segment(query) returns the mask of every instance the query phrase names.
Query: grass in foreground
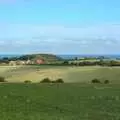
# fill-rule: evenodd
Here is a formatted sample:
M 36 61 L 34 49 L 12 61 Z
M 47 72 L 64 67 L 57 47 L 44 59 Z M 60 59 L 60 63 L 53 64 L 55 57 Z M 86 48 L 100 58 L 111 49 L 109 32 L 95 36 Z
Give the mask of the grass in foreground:
M 104 120 L 119 120 L 120 118 L 120 89 L 120 85 L 100 85 L 78 84 L 27 84 L 7 84 L 5 83 L 0 85 L 0 118 L 3 120 L 99 120 L 103 119 Z

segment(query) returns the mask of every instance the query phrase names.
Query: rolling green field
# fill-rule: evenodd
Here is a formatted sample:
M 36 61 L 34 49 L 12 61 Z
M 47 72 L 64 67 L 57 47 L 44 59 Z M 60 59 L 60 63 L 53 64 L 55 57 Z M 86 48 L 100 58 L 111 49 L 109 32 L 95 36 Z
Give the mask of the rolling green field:
M 4 76 L 9 83 L 0 83 L 0 116 L 1 120 L 99 120 L 103 119 L 104 120 L 119 120 L 120 118 L 120 79 L 120 68 L 118 67 L 111 68 L 111 67 L 78 67 L 48 66 L 23 66 L 15 67 L 8 66 L 4 67 L 0 67 L 0 76 Z M 52 79 L 62 78 L 66 82 L 63 84 L 46 84 L 34 83 L 36 82 L 40 82 L 40 80 L 47 77 Z M 106 85 L 104 84 L 91 84 L 91 79 L 97 78 L 102 81 L 107 79 L 111 83 Z M 26 84 L 22 82 L 26 80 L 31 80 L 34 84 Z M 10 83 L 15 82 L 17 83 Z
M 53 85 L 47 84 L 17 84 L 9 83 L 7 84 L 1 84 L 0 87 L 0 116 L 1 120 L 103 120 L 119 120 L 120 118 L 120 85 L 101 85 L 79 84 L 70 83 L 60 84 L 51 84 Z
M 97 66 L 89 67 L 75 67 L 57 66 L 19 66 L 15 67 L 9 66 L 5 66 L 7 67 L 0 67 L 0 76 L 4 76 L 7 81 L 10 82 L 24 82 L 26 80 L 30 80 L 35 83 L 35 82 L 39 82 L 43 79 L 47 77 L 53 80 L 55 80 L 59 78 L 62 78 L 65 82 L 70 83 L 80 82 L 81 83 L 87 83 L 91 81 L 92 79 L 97 78 L 103 80 L 110 80 L 111 83 L 120 83 L 120 67 L 101 67 Z

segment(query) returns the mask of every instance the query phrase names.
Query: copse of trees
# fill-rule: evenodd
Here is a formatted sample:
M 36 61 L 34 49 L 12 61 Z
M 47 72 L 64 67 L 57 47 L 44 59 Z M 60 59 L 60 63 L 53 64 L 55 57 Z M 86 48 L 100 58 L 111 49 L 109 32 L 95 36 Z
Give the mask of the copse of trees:
M 6 82 L 6 81 L 4 77 L 0 76 L 0 82 Z
M 24 83 L 33 83 L 29 80 L 25 80 Z
M 58 80 L 52 80 L 48 78 L 45 78 L 39 82 L 42 83 L 64 83 L 63 79 L 61 78 L 56 79 Z
M 45 78 L 41 81 L 39 82 L 41 83 L 51 83 L 51 80 L 49 78 Z
M 109 84 L 109 80 L 105 80 L 104 83 L 105 84 Z
M 58 78 L 60 79 L 55 80 L 55 83 L 64 83 L 63 79 L 62 78 Z
M 66 65 L 70 65 L 74 66 L 72 65 L 77 66 L 97 66 L 95 65 L 102 66 L 120 66 L 120 61 L 113 60 L 115 61 L 111 60 L 112 61 L 108 60 L 109 61 L 105 60 L 107 61 L 101 60 L 97 61 L 99 60 L 94 61 L 96 60 L 91 61 L 93 60 L 88 61 L 90 60 L 74 60 L 70 61 L 66 60 L 62 63 L 61 64 Z
M 91 82 L 93 84 L 98 84 L 102 83 L 105 84 L 109 84 L 111 82 L 108 80 L 104 80 L 104 81 L 96 78 L 94 79 L 92 79 Z
M 6 60 L 0 59 L 0 64 L 3 63 L 8 64 L 9 62 L 9 60 Z
M 91 81 L 93 83 L 100 83 L 102 82 L 98 79 L 96 78 Z

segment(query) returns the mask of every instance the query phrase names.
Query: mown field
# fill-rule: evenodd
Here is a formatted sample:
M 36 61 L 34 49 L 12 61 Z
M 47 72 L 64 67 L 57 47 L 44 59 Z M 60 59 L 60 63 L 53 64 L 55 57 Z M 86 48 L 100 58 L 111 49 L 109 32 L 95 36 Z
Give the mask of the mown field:
M 10 82 L 24 82 L 26 80 L 31 80 L 33 82 L 39 82 L 43 79 L 47 77 L 53 80 L 60 78 L 62 78 L 65 82 L 70 83 L 80 82 L 81 83 L 87 83 L 91 81 L 92 79 L 97 78 L 103 80 L 108 80 L 112 83 L 119 83 L 120 81 L 120 67 L 101 67 L 97 66 L 89 67 L 76 67 L 58 66 L 19 66 L 15 67 L 7 66 L 1 66 L 0 69 L 0 76 L 4 76 L 7 81 Z
M 3 82 L 0 86 L 0 116 L 1 120 L 119 120 L 120 118 L 120 85 L 114 85 L 116 84 L 108 85 L 100 85 L 80 84 L 69 83 L 61 84 L 52 84 L 54 85 L 46 84 L 29 84 L 7 83 L 3 84 Z

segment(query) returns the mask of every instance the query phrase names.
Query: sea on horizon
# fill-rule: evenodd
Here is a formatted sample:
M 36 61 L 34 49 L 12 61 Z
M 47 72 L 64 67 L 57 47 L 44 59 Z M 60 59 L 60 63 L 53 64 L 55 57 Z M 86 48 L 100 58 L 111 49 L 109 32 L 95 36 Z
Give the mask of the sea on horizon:
M 115 59 L 116 58 L 120 58 L 120 55 L 114 55 L 116 54 L 110 55 L 104 55 L 98 54 L 99 55 L 92 54 L 94 55 L 88 54 L 84 54 L 80 55 L 82 54 L 76 55 L 78 54 L 74 55 L 76 54 L 70 54 L 72 55 L 68 54 L 61 55 L 63 54 L 59 55 L 61 54 L 57 55 L 57 56 L 62 58 L 65 59 L 74 59 L 75 57 L 79 58 L 90 57 L 96 57 L 103 56 L 107 58 Z M 18 57 L 23 55 L 21 54 L 0 54 L 0 58 L 7 57 Z

